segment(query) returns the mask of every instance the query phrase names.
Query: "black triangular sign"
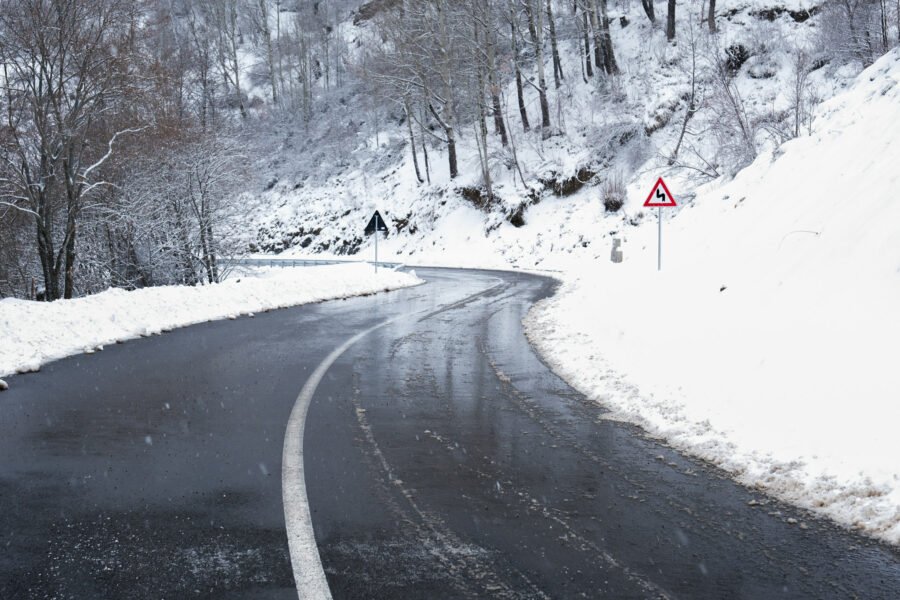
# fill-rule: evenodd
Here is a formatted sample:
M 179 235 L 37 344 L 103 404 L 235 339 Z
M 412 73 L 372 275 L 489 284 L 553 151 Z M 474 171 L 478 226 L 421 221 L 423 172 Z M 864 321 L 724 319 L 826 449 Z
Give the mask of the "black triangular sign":
M 377 230 L 381 232 L 387 232 L 388 230 L 384 220 L 378 211 L 376 211 L 370 220 L 364 231 L 366 235 L 370 235 L 376 232 L 376 224 L 377 222 Z

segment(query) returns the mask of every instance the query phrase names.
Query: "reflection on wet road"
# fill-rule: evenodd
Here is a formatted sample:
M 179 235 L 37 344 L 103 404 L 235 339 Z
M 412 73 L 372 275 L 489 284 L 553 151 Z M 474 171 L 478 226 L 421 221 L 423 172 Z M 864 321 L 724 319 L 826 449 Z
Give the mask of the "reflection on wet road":
M 534 355 L 522 332 L 521 320 L 534 301 L 552 292 L 551 283 L 535 277 L 488 273 L 477 275 L 432 270 L 426 295 L 410 303 L 410 317 L 368 335 L 338 361 L 331 379 L 320 387 L 307 420 L 306 464 L 313 521 L 324 565 L 335 598 L 436 598 L 441 597 L 562 598 L 892 598 L 900 588 L 900 565 L 897 554 L 738 487 L 718 472 L 647 439 L 632 427 L 602 419 L 603 411 L 567 386 Z

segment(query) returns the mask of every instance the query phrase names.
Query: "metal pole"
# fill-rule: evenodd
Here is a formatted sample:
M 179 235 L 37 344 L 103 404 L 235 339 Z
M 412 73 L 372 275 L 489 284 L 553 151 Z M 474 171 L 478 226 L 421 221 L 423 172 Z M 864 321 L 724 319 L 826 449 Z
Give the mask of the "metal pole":
M 658 271 L 661 271 L 662 243 L 662 207 L 658 207 Z
M 376 212 L 375 219 L 375 272 L 377 275 L 378 269 L 378 241 L 379 231 L 378 216 Z

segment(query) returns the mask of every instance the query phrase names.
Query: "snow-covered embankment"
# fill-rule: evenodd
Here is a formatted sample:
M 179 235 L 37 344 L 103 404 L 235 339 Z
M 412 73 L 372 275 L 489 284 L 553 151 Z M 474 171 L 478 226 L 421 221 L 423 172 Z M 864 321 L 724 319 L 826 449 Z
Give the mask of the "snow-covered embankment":
M 900 543 L 900 374 L 897 364 L 900 329 L 900 201 L 900 52 L 894 51 L 861 74 L 853 87 L 820 107 L 814 135 L 786 143 L 776 155 L 764 155 L 725 186 L 701 188 L 695 201 L 665 226 L 664 272 L 656 273 L 656 227 L 641 227 L 628 235 L 625 263 L 593 262 L 582 272 L 570 272 L 560 294 L 538 306 L 527 319 L 529 337 L 558 372 L 580 390 L 610 408 L 615 417 L 634 422 L 677 447 L 721 465 L 741 481 L 894 544 Z
M 415 285 L 422 282 L 413 274 L 381 269 L 376 275 L 370 265 L 352 264 L 253 272 L 250 276 L 236 276 L 218 285 L 193 287 L 183 286 L 158 287 L 132 291 L 113 289 L 90 297 L 46 303 L 6 299 L 0 302 L 0 376 L 36 370 L 43 364 L 70 355 L 97 350 L 110 343 L 153 334 L 191 324 L 302 304 L 391 290 Z M 0 390 L 7 386 L 0 379 Z

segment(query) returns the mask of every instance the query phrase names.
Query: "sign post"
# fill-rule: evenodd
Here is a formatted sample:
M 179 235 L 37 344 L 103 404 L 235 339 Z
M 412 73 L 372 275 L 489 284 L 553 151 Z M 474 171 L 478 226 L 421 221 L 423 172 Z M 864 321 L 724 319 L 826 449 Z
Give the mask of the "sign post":
M 674 198 L 661 177 L 657 181 L 643 205 L 645 207 L 658 207 L 658 271 L 661 271 L 662 251 L 662 207 L 673 207 L 677 206 L 676 202 Z
M 364 230 L 365 235 L 375 234 L 375 242 L 374 246 L 375 252 L 375 259 L 374 264 L 376 274 L 378 270 L 378 239 L 380 233 L 388 231 L 386 224 L 377 209 Z

